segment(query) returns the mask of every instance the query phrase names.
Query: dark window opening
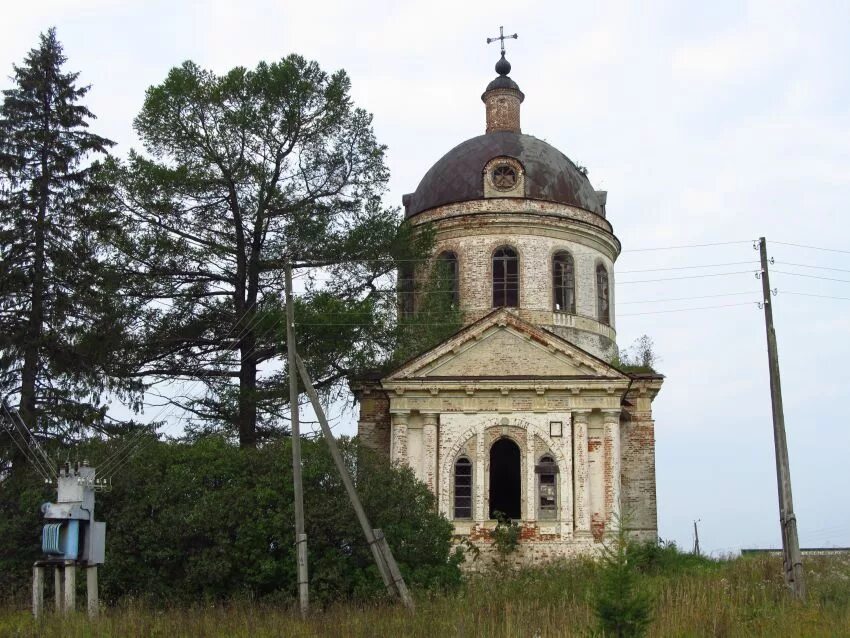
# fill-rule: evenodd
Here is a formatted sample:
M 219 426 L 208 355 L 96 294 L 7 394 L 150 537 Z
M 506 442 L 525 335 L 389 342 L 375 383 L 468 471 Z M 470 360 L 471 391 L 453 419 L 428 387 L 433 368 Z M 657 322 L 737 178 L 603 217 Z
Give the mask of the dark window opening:
M 495 187 L 499 190 L 509 190 L 515 187 L 517 180 L 516 170 L 509 166 L 499 166 L 492 171 L 492 180 Z
M 554 310 L 557 311 L 575 314 L 576 310 L 575 283 L 575 271 L 573 258 L 568 252 L 557 252 L 553 259 L 553 288 Z
M 457 306 L 459 302 L 459 280 L 458 259 L 454 252 L 447 251 L 440 254 L 437 259 L 437 264 L 438 270 L 437 274 L 438 280 L 437 285 L 437 289 L 450 295 L 452 305 Z
M 597 312 L 598 320 L 606 325 L 610 324 L 610 296 L 608 272 L 603 264 L 598 264 L 596 271 L 597 289 Z
M 553 519 L 557 517 L 557 481 L 558 467 L 554 460 L 551 456 L 543 456 L 535 469 L 538 476 L 538 518 L 543 519 Z
M 519 268 L 517 253 L 510 247 L 498 248 L 493 257 L 493 307 L 518 307 L 519 282 Z
M 501 438 L 492 445 L 490 452 L 490 474 L 489 515 L 490 519 L 495 519 L 497 511 L 510 519 L 516 520 L 521 518 L 521 475 L 520 452 L 519 447 L 511 440 L 507 438 Z
M 468 518 L 472 518 L 472 463 L 466 457 L 460 457 L 455 464 L 454 503 L 454 518 L 459 519 Z

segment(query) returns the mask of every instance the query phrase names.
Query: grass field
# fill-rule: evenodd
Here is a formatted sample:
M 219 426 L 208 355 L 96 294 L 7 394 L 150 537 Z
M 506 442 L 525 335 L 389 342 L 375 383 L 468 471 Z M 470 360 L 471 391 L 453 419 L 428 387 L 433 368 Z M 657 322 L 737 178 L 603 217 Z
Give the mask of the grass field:
M 157 608 L 129 602 L 104 611 L 95 623 L 80 614 L 63 621 L 49 614 L 42 622 L 33 621 L 27 609 L 8 605 L 0 616 L 0 636 L 247 636 L 445 636 L 504 637 L 590 636 L 594 635 L 593 590 L 598 567 L 582 560 L 568 563 L 507 574 L 473 577 L 456 593 L 418 599 L 415 615 L 391 604 L 368 606 L 338 605 L 303 620 L 288 606 L 243 601 L 181 608 Z M 794 603 L 786 593 L 777 558 L 759 557 L 724 561 L 682 560 L 656 565 L 641 577 L 641 585 L 653 594 L 654 617 L 649 636 L 806 636 L 850 636 L 850 560 L 833 557 L 806 558 L 805 566 L 809 595 L 806 604 Z

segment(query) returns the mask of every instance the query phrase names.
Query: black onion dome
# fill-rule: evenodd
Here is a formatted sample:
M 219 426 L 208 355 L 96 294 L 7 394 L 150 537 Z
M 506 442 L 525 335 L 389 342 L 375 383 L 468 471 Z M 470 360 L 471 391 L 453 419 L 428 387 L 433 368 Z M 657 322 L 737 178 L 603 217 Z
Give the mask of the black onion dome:
M 545 200 L 579 207 L 604 216 L 602 204 L 587 178 L 565 155 L 549 144 L 532 136 L 508 131 L 498 131 L 474 137 L 456 146 L 435 163 L 422 179 L 414 193 L 406 201 L 406 217 L 411 217 L 423 211 L 442 205 L 484 198 L 483 185 L 483 169 L 490 160 L 502 156 L 514 158 L 523 165 L 525 172 L 525 197 L 532 199 Z
M 495 71 L 500 75 L 504 76 L 509 74 L 511 70 L 511 65 L 506 59 L 503 53 L 500 59 L 495 66 Z

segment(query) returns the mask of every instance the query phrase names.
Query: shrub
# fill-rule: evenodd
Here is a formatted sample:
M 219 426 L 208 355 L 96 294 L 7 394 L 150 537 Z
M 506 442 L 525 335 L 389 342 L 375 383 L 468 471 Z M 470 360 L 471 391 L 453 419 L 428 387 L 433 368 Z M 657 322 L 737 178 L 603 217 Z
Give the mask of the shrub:
M 116 475 L 112 491 L 97 494 L 97 519 L 107 521 L 107 560 L 101 571 L 102 596 L 107 602 L 129 596 L 172 602 L 230 598 L 236 596 L 291 598 L 296 592 L 292 472 L 290 443 L 288 438 L 257 449 L 241 449 L 211 436 L 192 443 L 150 442 Z M 459 559 L 450 554 L 452 527 L 436 510 L 434 497 L 410 470 L 395 468 L 351 440 L 340 444 L 373 527 L 383 529 L 402 572 L 412 588 L 447 589 L 460 583 Z M 385 589 L 324 441 L 304 441 L 302 445 L 306 532 L 308 536 L 311 598 L 317 602 L 348 599 L 365 600 L 383 597 Z M 38 504 L 45 499 L 43 491 L 3 484 L 0 488 L 9 518 L 3 522 L 19 544 L 13 552 L 3 551 L 2 586 L 12 586 L 12 578 L 26 582 L 40 542 Z M 91 444 L 87 451 L 94 462 L 121 446 L 118 441 L 108 445 Z

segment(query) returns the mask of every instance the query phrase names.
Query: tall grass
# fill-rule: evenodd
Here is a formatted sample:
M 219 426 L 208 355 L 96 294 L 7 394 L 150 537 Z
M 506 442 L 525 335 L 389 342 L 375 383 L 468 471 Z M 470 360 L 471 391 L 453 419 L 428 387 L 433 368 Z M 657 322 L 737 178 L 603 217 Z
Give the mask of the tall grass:
M 366 606 L 339 604 L 301 620 L 291 606 L 242 601 L 205 606 L 158 609 L 129 601 L 118 607 L 105 610 L 97 621 L 89 622 L 81 613 L 63 621 L 49 614 L 42 622 L 33 621 L 27 609 L 8 607 L 0 615 L 0 636 L 245 636 L 422 636 L 505 637 L 594 636 L 593 590 L 598 582 L 598 567 L 589 561 L 580 560 L 503 575 L 473 576 L 456 594 L 417 599 L 417 612 L 411 615 L 393 604 Z M 642 562 L 641 583 L 655 601 L 650 636 L 789 636 L 850 636 L 850 560 L 833 557 L 806 558 L 805 564 L 810 593 L 806 604 L 794 603 L 784 588 L 778 559 L 771 557 L 744 558 L 715 562 L 661 550 Z

